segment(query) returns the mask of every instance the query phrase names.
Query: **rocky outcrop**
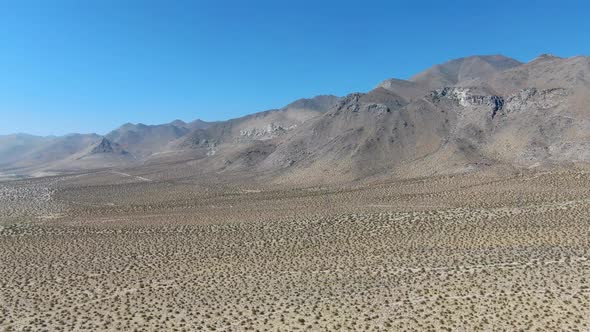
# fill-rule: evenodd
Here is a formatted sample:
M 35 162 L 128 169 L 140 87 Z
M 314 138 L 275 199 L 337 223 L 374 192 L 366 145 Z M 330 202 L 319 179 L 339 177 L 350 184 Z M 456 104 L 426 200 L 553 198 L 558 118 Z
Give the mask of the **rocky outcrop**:
M 103 138 L 100 143 L 95 146 L 90 152 L 90 154 L 105 153 L 111 153 L 113 152 L 113 148 L 112 143 L 108 140 L 109 139 Z
M 520 90 L 519 92 L 507 98 L 505 110 L 506 113 L 523 111 L 532 109 L 539 110 L 546 110 L 557 106 L 562 103 L 569 93 L 567 89 L 559 88 L 540 90 L 533 87 Z
M 466 107 L 476 107 L 483 106 L 489 109 L 490 117 L 493 119 L 499 111 L 503 109 L 505 102 L 502 97 L 494 95 L 486 95 L 474 93 L 475 92 L 472 88 L 449 87 L 438 89 L 431 92 L 429 97 L 435 103 L 444 98 L 452 100 L 461 106 Z
M 355 93 L 347 96 L 341 99 L 333 108 L 327 115 L 333 117 L 338 115 L 343 112 L 349 112 L 353 113 L 362 112 L 368 112 L 377 115 L 381 115 L 390 112 L 391 110 L 388 106 L 382 103 L 377 103 L 365 100 L 364 99 L 369 95 L 360 93 Z
M 236 138 L 238 140 L 246 138 L 247 139 L 261 139 L 259 140 L 271 139 L 278 136 L 283 134 L 297 127 L 296 125 L 288 126 L 284 126 L 281 124 L 271 123 L 262 128 L 252 128 L 244 129 L 240 131 L 240 137 Z
M 92 148 L 88 154 L 88 155 L 103 154 L 112 154 L 127 155 L 130 153 L 129 152 L 121 148 L 119 144 L 112 142 L 106 138 L 102 138 L 102 139 L 97 145 Z

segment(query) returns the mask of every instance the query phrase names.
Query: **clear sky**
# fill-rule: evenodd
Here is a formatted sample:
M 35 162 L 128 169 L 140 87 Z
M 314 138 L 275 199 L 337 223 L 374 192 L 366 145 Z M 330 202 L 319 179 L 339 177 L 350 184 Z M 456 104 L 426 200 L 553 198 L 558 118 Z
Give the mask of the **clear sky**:
M 0 134 L 23 132 L 41 135 L 96 132 L 103 134 L 127 122 L 154 124 L 180 119 L 220 120 L 282 106 L 298 98 L 324 94 L 344 95 L 351 92 L 369 90 L 382 80 L 390 77 L 405 78 L 436 63 L 463 56 L 478 54 L 504 54 L 525 62 L 542 53 L 571 56 L 590 53 L 590 4 L 586 1 L 313 1 L 274 1 L 74 0 L 0 0 Z

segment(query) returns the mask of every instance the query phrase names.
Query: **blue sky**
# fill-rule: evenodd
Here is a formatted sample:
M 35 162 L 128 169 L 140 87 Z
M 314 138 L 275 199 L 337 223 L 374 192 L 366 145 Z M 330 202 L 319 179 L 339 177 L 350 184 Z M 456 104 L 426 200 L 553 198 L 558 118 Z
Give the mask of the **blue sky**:
M 436 63 L 473 54 L 504 54 L 526 62 L 541 53 L 569 56 L 590 53 L 590 5 L 583 1 L 298 1 L 247 1 L 51 0 L 0 0 L 0 134 L 23 132 L 42 135 L 78 132 L 95 132 L 103 134 L 126 122 L 154 124 L 180 119 L 220 120 L 282 106 L 298 98 L 324 94 L 344 95 L 351 92 L 369 90 L 381 80 L 391 77 L 405 78 Z

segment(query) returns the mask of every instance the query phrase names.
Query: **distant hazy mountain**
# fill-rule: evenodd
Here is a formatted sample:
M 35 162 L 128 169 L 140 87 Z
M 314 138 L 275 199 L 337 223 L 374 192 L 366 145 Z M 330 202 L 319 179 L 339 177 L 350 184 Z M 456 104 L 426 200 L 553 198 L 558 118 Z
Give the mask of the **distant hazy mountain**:
M 414 176 L 468 171 L 500 165 L 515 167 L 559 166 L 590 162 L 590 58 L 585 56 L 566 58 L 544 55 L 524 64 L 501 55 L 461 57 L 432 67 L 406 80 L 386 79 L 368 93 L 355 93 L 344 97 L 326 96 L 298 100 L 280 109 L 266 111 L 231 120 L 212 123 L 197 121 L 188 123 L 178 120 L 162 125 L 125 124 L 103 137 L 96 135 L 78 135 L 63 137 L 38 137 L 20 134 L 0 137 L 0 170 L 14 169 L 30 174 L 39 169 L 83 169 L 140 165 L 144 168 L 168 178 L 181 173 L 187 176 L 212 172 L 216 174 L 243 174 L 250 177 L 265 174 L 279 181 L 345 181 L 374 176 Z
M 34 136 L 23 134 L 0 136 L 0 167 L 5 168 L 33 167 L 61 160 L 70 156 L 99 141 L 101 136 L 94 134 L 74 134 L 58 137 L 52 136 L 44 137 Z
M 49 138 L 36 136 L 25 134 L 14 134 L 12 135 L 8 135 L 0 136 L 0 163 L 5 165 L 16 161 L 28 154 L 33 150 L 45 142 L 49 140 Z

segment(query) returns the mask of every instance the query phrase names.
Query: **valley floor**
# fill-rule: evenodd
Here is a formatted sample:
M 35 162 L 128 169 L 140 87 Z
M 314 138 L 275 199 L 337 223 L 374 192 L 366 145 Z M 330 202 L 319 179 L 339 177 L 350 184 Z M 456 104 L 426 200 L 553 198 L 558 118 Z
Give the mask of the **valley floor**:
M 149 175 L 111 172 L 0 182 L 0 331 L 16 331 L 346 331 L 589 331 L 590 323 L 590 174 L 579 171 L 557 171 L 496 177 L 473 174 L 337 186 L 298 188 L 247 185 L 235 186 L 196 182 L 190 179 L 162 181 L 149 179 Z

